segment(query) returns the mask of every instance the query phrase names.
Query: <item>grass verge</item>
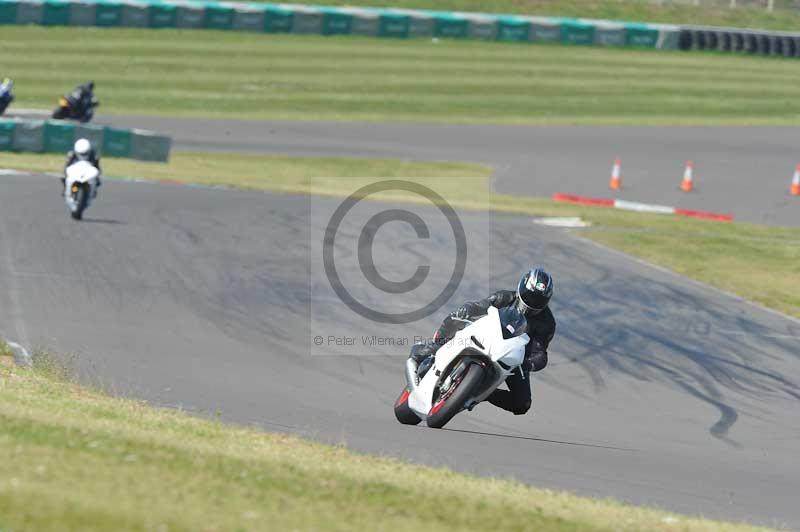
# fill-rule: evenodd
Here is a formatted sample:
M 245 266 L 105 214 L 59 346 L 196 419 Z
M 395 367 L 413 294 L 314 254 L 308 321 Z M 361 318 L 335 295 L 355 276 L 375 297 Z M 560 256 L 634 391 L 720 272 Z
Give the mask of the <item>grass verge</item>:
M 101 164 L 105 177 L 135 177 L 153 180 L 172 180 L 187 183 L 210 185 L 227 185 L 245 189 L 300 192 L 308 192 L 308 179 L 324 176 L 332 179 L 346 177 L 360 178 L 429 177 L 447 179 L 462 177 L 490 177 L 492 168 L 470 163 L 430 161 L 409 161 L 385 159 L 364 159 L 341 157 L 299 157 L 208 152 L 173 152 L 168 164 L 143 162 L 126 159 L 103 158 Z M 61 173 L 66 159 L 61 155 L 22 153 L 0 153 L 0 167 L 27 171 Z M 335 189 L 335 182 L 331 180 L 330 186 Z
M 800 244 L 800 233 L 795 229 L 735 223 L 728 224 L 658 215 L 645 215 L 617 210 L 559 204 L 543 198 L 509 196 L 491 193 L 488 182 L 492 169 L 478 165 L 465 163 L 413 162 L 335 158 L 297 158 L 233 154 L 176 152 L 168 165 L 135 162 L 119 159 L 104 159 L 105 174 L 239 187 L 251 189 L 342 196 L 341 178 L 348 178 L 348 190 L 353 190 L 359 180 L 365 185 L 377 178 L 404 178 L 422 182 L 435 178 L 436 186 L 453 206 L 476 209 L 486 207 L 486 197 L 494 211 L 540 216 L 580 216 L 595 225 L 578 233 L 596 241 L 793 316 L 800 317 Z M 35 171 L 61 171 L 63 157 L 31 154 L 0 154 L 0 166 Z M 485 177 L 485 190 L 479 191 L 462 184 L 465 177 Z M 397 191 L 382 199 L 412 201 L 420 198 Z
M 17 107 L 54 108 L 57 97 L 80 82 L 95 79 L 102 113 L 270 119 L 515 123 L 604 124 L 796 124 L 800 114 L 796 83 L 800 75 L 800 61 L 780 58 L 567 46 L 419 40 L 404 41 L 343 37 L 257 35 L 233 32 L 81 28 L 4 27 L 0 40 L 4 52 L 0 60 L 0 71 L 16 79 Z M 84 61 L 85 50 L 92 50 L 93 61 Z
M 395 8 L 408 8 L 518 14 L 592 18 L 633 21 L 684 24 L 695 24 L 789 30 L 800 29 L 800 10 L 788 0 L 776 0 L 775 5 L 776 11 L 770 12 L 763 7 L 739 5 L 736 9 L 730 9 L 728 1 L 708 2 L 704 0 L 697 5 L 692 2 L 658 2 L 643 0 L 391 0 L 324 0 L 326 5 L 372 6 L 389 4 Z
M 445 470 L 405 464 L 395 460 L 358 455 L 344 449 L 307 442 L 291 436 L 264 433 L 191 417 L 175 411 L 151 408 L 140 402 L 111 398 L 31 370 L 0 367 L 0 452 L 6 458 L 0 462 L 0 528 L 15 530 L 144 530 L 479 530 L 490 529 L 559 531 L 578 530 L 662 530 L 735 531 L 756 530 L 750 527 L 699 520 L 605 500 L 593 500 L 498 480 L 479 479 Z

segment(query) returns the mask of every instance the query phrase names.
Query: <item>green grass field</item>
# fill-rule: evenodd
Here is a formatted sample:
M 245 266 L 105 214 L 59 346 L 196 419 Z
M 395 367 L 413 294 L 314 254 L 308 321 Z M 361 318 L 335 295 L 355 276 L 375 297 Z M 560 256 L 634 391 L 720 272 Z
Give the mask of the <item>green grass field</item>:
M 173 180 L 191 183 L 226 185 L 250 189 L 342 196 L 341 178 L 348 178 L 348 191 L 357 186 L 352 180 L 359 177 L 365 186 L 378 178 L 405 178 L 423 182 L 435 179 L 436 187 L 452 205 L 464 208 L 484 209 L 489 204 L 493 210 L 539 216 L 580 216 L 593 223 L 595 227 L 579 232 L 586 237 L 791 315 L 800 317 L 800 262 L 800 235 L 796 229 L 769 227 L 736 223 L 729 224 L 555 203 L 544 198 L 516 197 L 490 193 L 488 179 L 492 172 L 490 168 L 468 163 L 365 160 L 342 158 L 301 158 L 215 153 L 176 152 L 168 165 L 138 162 L 121 159 L 105 159 L 103 164 L 106 175 Z M 58 172 L 63 166 L 63 157 L 50 155 L 0 153 L 0 168 Z M 475 194 L 475 189 L 463 187 L 463 178 L 485 178 L 485 194 Z M 417 196 L 398 193 L 384 195 L 381 199 L 408 201 Z M 740 283 L 745 276 L 755 282 Z
M 53 377 L 53 367 L 40 372 L 9 367 L 0 347 L 0 498 L 0 530 L 356 530 L 536 530 L 545 532 L 633 530 L 664 531 L 748 531 L 756 528 L 700 520 L 653 510 L 622 505 L 614 501 L 585 499 L 562 493 L 530 488 L 514 482 L 475 478 L 445 470 L 405 464 L 396 460 L 358 455 L 341 448 L 307 442 L 294 437 L 232 427 L 169 410 L 154 409 L 140 402 L 111 398 Z
M 792 30 L 800 29 L 800 8 L 790 9 L 790 0 L 776 0 L 776 12 L 770 13 L 763 8 L 754 7 L 730 9 L 728 0 L 718 0 L 715 7 L 707 0 L 703 0 L 698 7 L 688 0 L 681 2 L 659 2 L 644 0 L 390 0 L 324 0 L 325 5 L 380 6 L 443 10 L 468 11 L 591 18 L 633 21 L 711 25 Z
M 0 74 L 16 78 L 17 107 L 54 108 L 58 96 L 80 82 L 95 79 L 102 113 L 319 120 L 596 124 L 796 124 L 800 116 L 800 101 L 797 97 L 800 62 L 792 59 L 542 45 L 441 41 L 397 41 L 347 37 L 279 36 L 207 31 L 5 27 L 0 35 Z

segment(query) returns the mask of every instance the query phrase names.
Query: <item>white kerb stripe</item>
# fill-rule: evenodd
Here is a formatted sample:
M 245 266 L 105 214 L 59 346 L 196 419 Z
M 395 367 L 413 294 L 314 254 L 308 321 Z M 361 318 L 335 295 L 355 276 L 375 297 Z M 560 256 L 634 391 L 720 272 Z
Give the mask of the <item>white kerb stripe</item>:
M 642 212 L 668 214 L 675 214 L 675 208 L 673 207 L 658 205 L 633 202 L 619 200 L 615 200 L 614 205 L 615 208 L 633 211 Z

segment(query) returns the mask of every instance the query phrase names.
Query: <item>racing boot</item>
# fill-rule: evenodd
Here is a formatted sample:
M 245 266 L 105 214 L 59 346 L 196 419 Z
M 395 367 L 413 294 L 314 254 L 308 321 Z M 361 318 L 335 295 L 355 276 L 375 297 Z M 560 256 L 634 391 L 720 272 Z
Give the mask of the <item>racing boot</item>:
M 438 343 L 432 342 L 414 344 L 411 349 L 410 356 L 418 365 L 417 372 L 418 378 L 421 380 L 432 365 L 434 361 L 434 356 L 439 347 Z
M 434 356 L 429 356 L 420 363 L 418 367 L 417 374 L 420 380 L 421 380 L 432 366 L 434 361 Z

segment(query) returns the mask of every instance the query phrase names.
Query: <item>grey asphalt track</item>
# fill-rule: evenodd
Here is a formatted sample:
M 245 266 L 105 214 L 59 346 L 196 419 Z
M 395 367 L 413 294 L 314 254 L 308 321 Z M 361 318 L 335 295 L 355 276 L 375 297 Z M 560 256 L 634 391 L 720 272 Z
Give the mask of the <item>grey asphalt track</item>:
M 605 496 L 718 518 L 739 519 L 800 529 L 800 466 L 798 410 L 800 403 L 800 323 L 553 229 L 535 226 L 527 217 L 461 213 L 468 235 L 488 242 L 469 264 L 465 280 L 444 308 L 413 326 L 374 326 L 374 331 L 335 298 L 321 273 L 319 248 L 326 215 L 340 200 L 164 185 L 107 181 L 83 223 L 70 222 L 52 177 L 2 175 L 0 201 L 0 336 L 73 354 L 81 376 L 117 392 L 199 412 L 220 413 L 225 419 L 348 445 L 356 449 L 597 496 Z M 312 345 L 312 336 L 361 332 L 395 336 L 428 334 L 448 307 L 498 288 L 513 286 L 521 270 L 535 262 L 542 262 L 555 274 L 558 294 L 552 305 L 560 326 L 547 370 L 534 376 L 534 408 L 528 416 L 514 416 L 485 405 L 456 418 L 444 431 L 398 425 L 391 407 L 403 384 L 404 346 L 355 347 L 345 357 L 333 346 L 326 355 Z M 424 258 L 432 281 L 446 286 L 450 271 L 443 257 L 453 256 L 452 236 L 430 210 L 417 206 L 420 215 L 431 219 L 431 240 L 419 242 L 404 224 L 389 223 L 376 234 L 376 267 L 387 277 L 402 279 Z M 379 204 L 369 204 L 345 220 L 335 244 L 343 281 L 359 279 L 352 252 L 360 226 Z M 370 304 L 395 306 L 366 288 L 357 294 Z M 388 143 L 363 149 L 377 156 L 393 156 Z M 180 140 L 181 146 L 203 148 L 201 141 Z M 341 149 L 330 136 L 329 152 Z M 295 137 L 313 128 L 299 125 Z
M 800 161 L 798 145 L 800 129 L 792 127 L 636 127 L 441 125 L 310 122 L 267 122 L 140 117 L 103 117 L 98 120 L 122 126 L 147 128 L 172 135 L 177 149 L 241 151 L 282 154 L 471 161 L 492 165 L 496 170 L 495 188 L 499 192 L 549 197 L 558 192 L 663 204 L 684 208 L 732 214 L 740 221 L 774 225 L 800 226 L 800 201 L 788 194 L 794 168 Z M 695 162 L 696 191 L 688 195 L 678 190 L 686 160 Z M 618 156 L 622 161 L 623 190 L 614 194 L 608 187 L 612 164 Z

